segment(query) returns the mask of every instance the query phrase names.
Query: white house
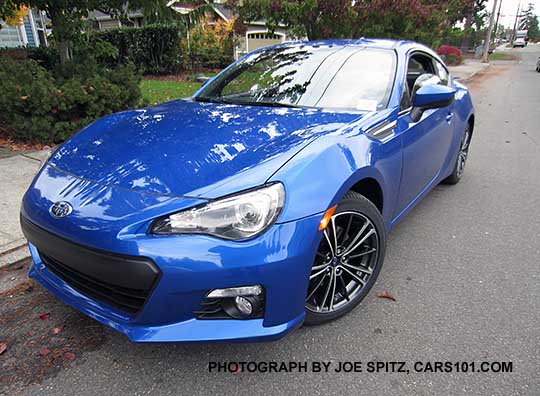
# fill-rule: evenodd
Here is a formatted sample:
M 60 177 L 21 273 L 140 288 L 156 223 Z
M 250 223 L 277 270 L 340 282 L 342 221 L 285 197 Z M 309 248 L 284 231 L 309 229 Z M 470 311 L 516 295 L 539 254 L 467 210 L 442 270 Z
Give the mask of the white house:
M 46 18 L 44 12 L 33 9 L 28 14 L 22 24 L 15 26 L 8 26 L 5 22 L 0 20 L 2 27 L 0 30 L 0 47 L 17 47 L 26 46 L 31 47 L 44 46 L 48 45 L 47 39 Z

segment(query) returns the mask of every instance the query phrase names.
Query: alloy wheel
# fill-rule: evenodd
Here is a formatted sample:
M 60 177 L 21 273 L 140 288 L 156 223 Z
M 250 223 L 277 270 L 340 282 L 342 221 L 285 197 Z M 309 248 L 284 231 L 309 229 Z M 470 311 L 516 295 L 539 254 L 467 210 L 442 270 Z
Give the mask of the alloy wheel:
M 370 219 L 360 213 L 351 211 L 345 211 L 334 215 L 324 233 L 323 238 L 319 246 L 310 276 L 305 308 L 316 313 L 331 313 L 343 308 L 354 301 L 365 288 L 373 274 L 378 261 L 379 247 L 379 236 L 375 227 Z
M 458 154 L 457 167 L 457 176 L 460 177 L 462 176 L 466 163 L 468 154 L 469 142 L 470 141 L 469 137 L 470 133 L 469 134 L 469 129 L 467 128 L 462 139 L 459 152 Z

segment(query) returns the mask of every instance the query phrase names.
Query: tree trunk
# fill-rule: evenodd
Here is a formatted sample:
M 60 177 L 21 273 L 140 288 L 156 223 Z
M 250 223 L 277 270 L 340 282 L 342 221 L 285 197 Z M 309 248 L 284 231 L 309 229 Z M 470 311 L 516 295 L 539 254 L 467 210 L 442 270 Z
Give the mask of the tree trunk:
M 60 58 L 60 62 L 63 66 L 64 65 L 68 62 L 72 61 L 73 58 L 72 53 L 72 46 L 71 41 L 67 40 L 62 40 L 57 43 Z
M 470 38 L 469 33 L 472 26 L 473 15 L 467 15 L 466 19 L 465 20 L 464 31 L 465 33 L 463 38 L 461 42 L 461 50 L 463 54 L 467 53 L 468 49 L 470 45 Z
M 65 34 L 70 30 L 67 27 L 67 22 L 64 16 L 61 11 L 55 10 L 51 10 L 48 15 L 51 20 L 53 31 L 53 35 L 57 44 L 61 66 L 73 60 L 72 47 L 72 42 L 69 38 L 69 34 Z

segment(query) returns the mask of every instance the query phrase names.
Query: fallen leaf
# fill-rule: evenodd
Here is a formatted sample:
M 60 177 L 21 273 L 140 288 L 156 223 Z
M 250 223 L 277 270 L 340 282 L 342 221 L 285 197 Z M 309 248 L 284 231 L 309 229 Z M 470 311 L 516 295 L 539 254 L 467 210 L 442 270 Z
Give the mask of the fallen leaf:
M 58 335 L 56 334 L 60 334 L 63 330 L 65 325 L 63 324 L 59 326 L 54 328 L 53 330 L 53 334 Z
M 42 348 L 39 352 L 39 354 L 42 358 L 43 357 L 47 355 L 51 352 L 50 349 L 46 348 Z
M 26 95 L 25 96 L 21 96 L 20 99 L 22 100 L 26 100 L 30 97 Z
M 42 314 L 38 317 L 42 320 L 46 320 L 50 317 L 50 313 L 44 313 Z
M 389 299 L 393 301 L 397 301 L 396 299 L 390 292 L 386 291 L 382 291 L 377 294 L 377 297 L 381 298 L 385 298 Z
M 2 355 L 7 349 L 7 344 L 3 342 L 0 342 L 0 355 Z
M 65 352 L 64 355 L 65 358 L 71 361 L 75 360 L 76 356 L 74 353 L 70 352 Z

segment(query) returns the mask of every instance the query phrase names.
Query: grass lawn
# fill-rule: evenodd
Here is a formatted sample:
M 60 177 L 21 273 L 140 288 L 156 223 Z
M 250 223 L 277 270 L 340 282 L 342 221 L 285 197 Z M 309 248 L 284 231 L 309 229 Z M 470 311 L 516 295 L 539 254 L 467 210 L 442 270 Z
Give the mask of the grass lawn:
M 495 61 L 496 60 L 517 60 L 518 58 L 516 55 L 507 53 L 491 53 L 493 54 L 489 55 L 489 60 Z
M 202 84 L 194 82 L 172 81 L 167 81 L 146 79 L 141 82 L 141 89 L 143 98 L 147 100 L 152 105 L 180 98 L 191 96 Z

